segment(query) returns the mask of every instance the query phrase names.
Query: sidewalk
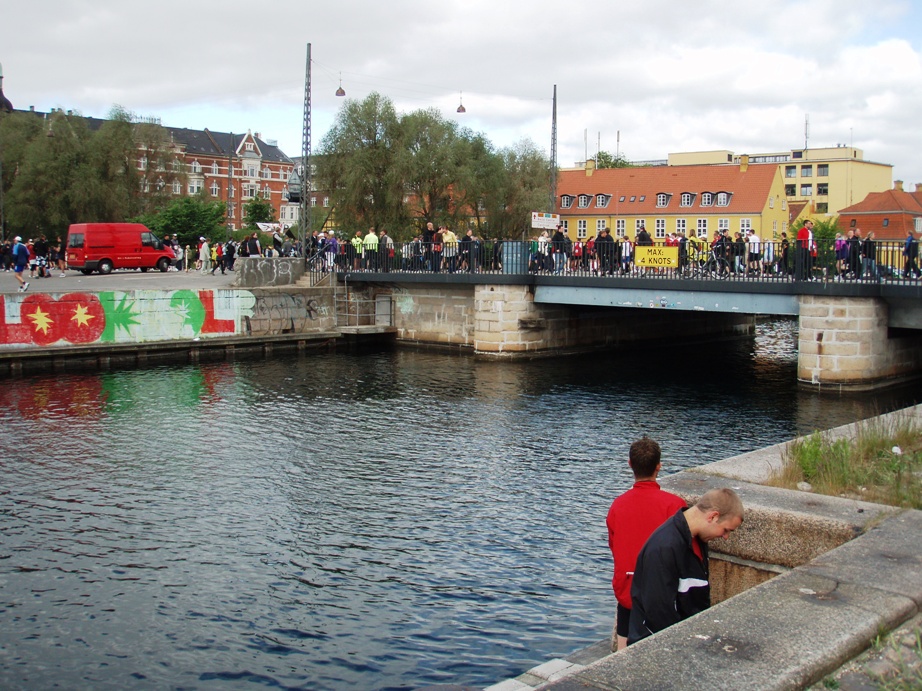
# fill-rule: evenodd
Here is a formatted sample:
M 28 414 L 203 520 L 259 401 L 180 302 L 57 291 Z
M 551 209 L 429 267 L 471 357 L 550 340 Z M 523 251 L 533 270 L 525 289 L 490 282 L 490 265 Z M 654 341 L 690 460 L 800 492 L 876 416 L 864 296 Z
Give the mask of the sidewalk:
M 161 272 L 153 270 L 143 273 L 137 270 L 117 270 L 108 275 L 93 274 L 85 275 L 78 271 L 67 270 L 63 279 L 58 271 L 50 278 L 30 278 L 24 273 L 24 279 L 30 283 L 28 293 L 56 293 L 113 291 L 158 290 L 210 288 L 234 288 L 235 272 L 228 272 L 224 276 L 218 270 L 214 276 L 197 271 L 183 272 Z M 17 293 L 19 285 L 12 272 L 0 272 L 0 293 Z

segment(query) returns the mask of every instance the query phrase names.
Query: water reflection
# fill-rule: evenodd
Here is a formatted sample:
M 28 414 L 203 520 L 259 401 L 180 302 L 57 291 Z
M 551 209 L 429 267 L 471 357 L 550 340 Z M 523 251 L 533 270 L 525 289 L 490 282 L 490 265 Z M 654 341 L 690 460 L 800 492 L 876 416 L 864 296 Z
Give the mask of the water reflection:
M 0 390 L 0 441 L 12 451 L 2 462 L 0 576 L 4 625 L 1 634 L 0 687 L 201 687 L 398 688 L 452 682 L 484 685 L 602 638 L 609 631 L 612 602 L 604 517 L 610 500 L 632 481 L 624 459 L 630 441 L 645 432 L 662 441 L 668 471 L 696 465 L 915 401 L 915 389 L 873 397 L 820 397 L 796 390 L 792 322 L 763 323 L 756 338 L 726 344 L 526 363 L 497 363 L 416 351 L 383 352 L 23 380 Z

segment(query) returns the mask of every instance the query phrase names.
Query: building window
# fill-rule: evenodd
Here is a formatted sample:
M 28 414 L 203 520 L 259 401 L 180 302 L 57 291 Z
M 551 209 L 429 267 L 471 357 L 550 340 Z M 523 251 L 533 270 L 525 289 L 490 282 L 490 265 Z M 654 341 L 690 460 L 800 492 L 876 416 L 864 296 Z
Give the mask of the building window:
M 729 205 L 730 197 L 729 193 L 723 192 L 717 193 L 717 206 L 725 207 Z
M 263 179 L 271 179 L 271 171 L 269 167 L 268 166 L 263 168 L 262 175 Z
M 148 166 L 148 159 L 146 156 L 142 156 L 139 160 L 138 168 L 143 171 L 147 170 Z
M 889 218 L 884 218 L 882 221 L 882 227 L 888 227 L 889 225 Z
M 213 162 L 212 167 L 212 174 L 215 175 L 219 175 L 219 167 L 217 162 Z
M 706 192 L 702 193 L 701 200 L 701 206 L 711 206 L 713 203 L 713 194 Z
M 590 196 L 585 194 L 578 195 L 578 208 L 588 208 L 590 201 Z
M 621 202 L 621 203 L 625 202 L 626 197 L 623 195 L 619 197 L 619 202 Z
M 690 193 L 682 193 L 680 199 L 680 206 L 684 207 L 688 207 L 693 205 L 694 199 L 694 194 Z
M 852 228 L 856 227 L 857 223 L 857 220 L 853 218 L 850 222 L 848 226 Z
M 636 196 L 631 195 L 629 202 L 630 201 L 632 203 L 636 200 Z
M 828 203 L 824 202 L 818 202 L 816 205 L 816 209 L 817 213 L 820 213 L 824 214 L 828 213 Z
M 792 151 L 792 158 L 795 159 L 802 159 L 803 157 L 803 151 Z
M 812 191 L 813 187 L 812 184 L 801 184 L 800 189 L 800 196 L 812 196 Z
M 577 236 L 579 238 L 583 238 L 587 236 L 587 224 L 588 226 L 587 220 L 583 219 L 578 219 Z
M 626 223 L 625 219 L 616 219 L 616 235 L 619 237 L 625 237 L 626 231 Z
M 708 231 L 708 218 L 698 218 L 697 221 L 697 235 L 700 237 L 705 236 L 706 238 Z
M 596 206 L 600 208 L 606 207 L 610 198 L 610 195 L 601 194 L 597 194 L 596 197 Z
M 569 228 L 568 221 L 569 220 L 563 220 L 562 223 L 563 229 L 566 235 L 567 232 L 568 233 Z
M 191 172 L 194 174 L 199 174 L 202 172 L 202 168 L 200 164 L 197 160 L 194 160 L 191 165 Z
M 667 207 L 669 200 L 669 195 L 664 193 L 659 193 L 656 198 L 657 202 L 656 203 L 657 207 Z
M 813 177 L 813 165 L 801 165 L 801 177 Z
M 203 180 L 191 180 L 188 187 L 189 193 L 190 195 L 194 195 L 199 193 L 203 188 Z M 178 180 L 176 184 L 178 185 Z
M 773 209 L 774 207 L 774 197 L 769 197 L 768 201 L 768 205 L 769 209 Z
M 181 194 L 181 184 L 178 180 L 174 180 L 171 186 L 173 195 L 177 195 Z
M 665 238 L 666 234 L 666 220 L 663 218 L 656 218 L 655 221 L 655 236 L 657 239 L 661 239 Z
M 217 197 L 219 194 L 219 187 L 217 183 L 213 181 L 210 187 L 210 192 L 212 197 Z
M 255 166 L 247 166 L 246 169 L 246 176 L 249 177 L 253 178 L 257 177 L 257 167 Z
M 747 218 L 740 218 L 740 231 L 744 233 L 752 229 L 751 219 Z
M 324 197 L 323 202 L 323 206 L 325 207 L 329 207 L 329 197 Z
M 312 207 L 316 207 L 317 205 L 317 198 L 315 197 L 311 197 L 311 205 Z
M 142 181 L 141 185 L 141 189 L 143 193 L 148 193 L 150 190 L 149 182 L 146 179 Z
M 797 173 L 797 169 L 796 165 L 789 165 L 785 167 L 785 178 L 796 178 Z
M 248 151 L 254 151 L 254 146 L 252 142 L 246 142 L 245 146 L 245 150 Z
M 562 195 L 561 200 L 561 208 L 570 208 L 572 205 L 573 197 L 569 195 Z
M 605 229 L 606 227 L 606 223 L 604 219 L 597 219 L 596 224 L 596 231 L 597 233 Z
M 828 177 L 829 173 L 829 164 L 817 164 L 817 177 Z
M 817 195 L 823 196 L 828 195 L 828 183 L 817 183 Z
M 578 222 L 577 235 L 577 239 L 585 239 L 587 235 L 587 230 L 585 222 L 581 226 Z M 565 233 L 568 233 L 568 225 L 566 221 L 563 229 Z
M 686 219 L 682 218 L 678 218 L 676 221 L 676 231 L 679 232 L 685 233 L 687 229 L 687 223 Z
M 782 210 L 786 210 L 786 201 L 784 198 L 782 201 Z
M 790 185 L 785 185 L 785 195 L 790 197 L 791 196 L 795 196 L 796 192 L 796 185 L 792 184 L 788 184 Z
M 718 230 L 722 232 L 725 231 L 729 232 L 730 223 L 728 218 L 718 218 Z
M 645 228 L 645 221 L 643 218 L 639 218 L 635 220 L 635 233 L 640 231 L 643 228 Z
M 640 203 L 641 202 L 644 202 L 646 198 L 645 195 L 641 195 L 639 198 Z
M 271 195 L 271 190 L 269 186 L 267 185 L 266 184 L 263 188 L 262 193 L 262 197 L 265 199 L 270 199 Z

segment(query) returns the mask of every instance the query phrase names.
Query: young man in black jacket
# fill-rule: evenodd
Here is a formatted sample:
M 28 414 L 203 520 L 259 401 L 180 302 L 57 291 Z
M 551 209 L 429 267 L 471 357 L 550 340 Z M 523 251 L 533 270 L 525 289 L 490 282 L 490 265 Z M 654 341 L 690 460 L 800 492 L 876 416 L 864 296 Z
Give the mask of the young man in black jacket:
M 628 638 L 628 645 L 636 642 L 708 608 L 710 604 L 710 592 L 707 544 L 710 540 L 727 537 L 743 522 L 743 505 L 737 494 L 729 488 L 709 490 L 691 508 L 677 512 L 651 535 L 638 555 L 631 588 L 632 604 Z

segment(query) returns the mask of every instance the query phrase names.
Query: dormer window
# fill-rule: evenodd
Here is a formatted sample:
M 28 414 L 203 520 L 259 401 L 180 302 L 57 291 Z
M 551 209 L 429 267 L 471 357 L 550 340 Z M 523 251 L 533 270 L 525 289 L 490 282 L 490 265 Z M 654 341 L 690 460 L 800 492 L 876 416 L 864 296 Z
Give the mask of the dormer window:
M 701 206 L 711 206 L 713 203 L 714 194 L 707 192 L 701 194 Z
M 725 192 L 721 192 L 717 194 L 717 206 L 728 206 L 730 199 L 730 195 Z
M 693 193 L 682 193 L 680 200 L 680 206 L 685 207 L 689 207 L 693 205 L 695 196 Z
M 603 208 L 607 207 L 609 201 L 611 197 L 610 195 L 602 194 L 598 194 L 596 197 L 596 207 Z
M 590 203 L 591 197 L 585 194 L 578 195 L 578 208 L 588 208 Z
M 561 208 L 567 209 L 571 207 L 573 202 L 573 197 L 570 195 L 561 195 Z
M 252 142 L 246 142 L 245 146 L 245 150 L 250 152 L 254 151 L 254 146 Z
M 656 206 L 661 208 L 668 206 L 671 196 L 671 195 L 664 193 L 658 193 L 656 199 Z

